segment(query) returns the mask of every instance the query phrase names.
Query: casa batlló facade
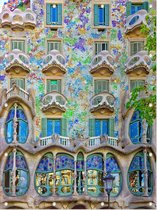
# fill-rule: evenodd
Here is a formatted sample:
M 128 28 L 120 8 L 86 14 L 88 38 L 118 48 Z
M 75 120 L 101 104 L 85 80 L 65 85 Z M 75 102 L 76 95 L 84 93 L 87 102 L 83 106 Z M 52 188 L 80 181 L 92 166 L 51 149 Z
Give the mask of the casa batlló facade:
M 146 37 L 139 29 L 144 22 L 149 10 L 150 4 L 144 0 L 84 0 L 80 1 L 70 0 L 9 0 L 4 6 L 0 16 L 0 208 L 5 209 L 9 208 L 64 209 L 82 208 L 95 209 L 107 208 L 108 197 L 104 187 L 103 177 L 108 173 L 115 177 L 111 193 L 110 206 L 115 209 L 155 208 L 156 204 L 155 155 L 156 148 L 155 139 L 155 125 L 149 126 L 140 116 L 140 110 L 127 109 L 126 104 L 131 94 L 132 89 L 147 82 L 155 84 L 155 76 L 151 71 L 151 60 L 144 48 Z

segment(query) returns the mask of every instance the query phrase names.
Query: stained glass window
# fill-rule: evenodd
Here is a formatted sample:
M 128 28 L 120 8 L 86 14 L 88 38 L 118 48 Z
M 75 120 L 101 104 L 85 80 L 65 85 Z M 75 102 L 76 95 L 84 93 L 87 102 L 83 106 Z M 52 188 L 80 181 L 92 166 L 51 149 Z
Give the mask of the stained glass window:
M 44 155 L 40 161 L 37 167 L 35 175 L 35 186 L 38 193 L 42 196 L 47 196 L 52 195 L 53 187 L 54 183 L 53 179 L 54 179 L 53 175 L 54 171 L 54 161 L 52 153 L 48 153 Z
M 142 152 L 138 152 L 134 157 L 130 165 L 128 173 L 128 185 L 130 190 L 132 194 L 142 196 L 144 194 L 145 190 L 145 179 L 146 177 L 144 175 L 144 153 L 141 151 Z M 151 195 L 152 191 L 152 185 L 153 187 L 152 178 L 152 172 L 151 168 L 150 161 L 148 154 L 147 155 L 147 171 L 148 177 L 146 181 L 148 184 L 148 195 Z
M 6 194 L 10 196 L 15 196 L 15 195 L 19 196 L 23 195 L 27 192 L 29 185 L 29 173 L 26 161 L 23 155 L 20 151 L 16 151 L 16 153 L 14 156 L 13 152 L 9 153 L 8 158 L 5 165 L 3 176 L 3 188 Z M 14 164 L 15 162 L 15 166 Z
M 121 173 L 119 166 L 116 159 L 115 158 L 111 153 L 108 153 L 106 156 L 106 172 L 111 174 L 111 175 L 115 177 L 115 178 L 113 182 L 113 190 L 111 192 L 111 196 L 117 196 L 119 193 L 121 189 L 121 184 L 122 180 Z
M 13 142 L 14 138 L 13 140 L 14 129 L 16 129 L 17 136 L 16 139 L 19 143 L 25 143 L 27 141 L 28 133 L 28 124 L 26 116 L 23 110 L 20 106 L 13 106 L 9 112 L 7 117 L 5 127 L 5 131 L 6 141 L 8 144 Z M 16 124 L 15 126 L 15 122 L 16 120 Z
M 56 192 L 58 195 L 67 196 L 72 194 L 73 193 L 74 177 L 74 158 L 72 156 L 65 154 L 58 154 L 56 158 Z
M 77 173 L 76 184 L 77 182 L 77 190 L 78 194 L 82 194 L 84 191 L 84 178 L 83 180 L 84 174 L 84 157 L 82 153 L 80 152 L 77 157 L 76 167 Z
M 87 188 L 88 194 L 92 195 L 93 196 L 98 196 L 102 193 L 104 188 L 103 185 L 103 167 L 104 169 L 103 156 L 100 154 L 94 154 L 87 157 L 86 165 L 87 169 L 87 181 L 86 179 L 87 184 Z

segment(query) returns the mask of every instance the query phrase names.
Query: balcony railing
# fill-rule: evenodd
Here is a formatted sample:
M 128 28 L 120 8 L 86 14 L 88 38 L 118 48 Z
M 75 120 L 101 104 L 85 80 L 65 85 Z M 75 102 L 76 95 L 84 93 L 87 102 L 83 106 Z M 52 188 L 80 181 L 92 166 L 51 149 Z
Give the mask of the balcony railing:
M 55 107 L 56 107 L 63 111 L 66 111 L 66 106 L 67 100 L 65 96 L 55 91 L 53 91 L 49 93 L 44 96 L 42 100 L 42 110 L 45 111 L 50 108 Z
M 119 143 L 118 138 L 114 137 L 107 136 L 101 136 L 91 137 L 85 140 L 81 141 L 80 140 L 76 141 L 73 140 L 68 137 L 66 137 L 58 135 L 54 135 L 45 137 L 39 139 L 39 146 L 44 147 L 54 145 L 58 145 L 66 147 L 70 149 L 74 149 L 74 147 L 84 146 L 85 147 L 91 149 L 89 148 L 93 148 L 105 145 L 109 145 L 114 147 L 118 147 L 119 146 L 118 143 Z
M 149 73 L 151 64 L 151 60 L 146 51 L 141 51 L 132 56 L 130 56 L 126 64 L 126 73 L 128 73 L 139 67 L 144 67 L 145 71 L 148 73 Z
M 124 32 L 128 33 L 134 29 L 138 27 L 142 24 L 144 24 L 142 23 L 146 24 L 146 20 L 145 20 L 147 13 L 147 11 L 145 10 L 140 10 L 134 14 L 131 15 L 127 17 L 126 22 L 126 31 Z
M 48 55 L 46 55 L 43 59 L 43 70 L 42 68 L 43 73 L 54 67 L 52 66 L 58 67 L 63 74 L 65 74 L 66 73 L 65 66 L 66 61 L 65 60 L 64 56 L 57 50 L 53 50 L 51 51 L 50 51 Z M 56 69 L 53 69 L 53 73 L 56 73 Z
M 97 109 L 102 108 L 106 108 L 113 112 L 114 111 L 114 107 L 115 97 L 111 94 L 107 92 L 103 92 L 103 93 L 98 94 L 94 96 L 91 98 L 90 111 L 92 112 Z
M 14 65 L 14 68 L 17 64 L 18 66 L 20 65 L 23 69 L 29 73 L 30 70 L 29 65 L 29 57 L 23 52 L 17 49 L 15 49 L 7 55 L 5 59 L 6 61 L 6 72 L 8 72 Z
M 8 8 L 4 8 L 6 9 L 3 9 L 1 14 L 0 15 L 0 19 L 2 27 L 10 27 L 14 30 L 15 29 L 23 30 L 28 27 L 29 28 L 35 28 L 36 24 L 36 16 L 34 12 L 30 9 L 29 8 L 24 11 L 24 12 L 19 9 L 15 9 L 14 11 L 10 11 Z
M 101 51 L 98 55 L 95 55 L 92 61 L 90 71 L 91 74 L 101 69 L 106 67 L 110 73 L 111 75 L 114 71 L 114 59 L 110 53 L 108 51 L 104 50 L 105 51 Z

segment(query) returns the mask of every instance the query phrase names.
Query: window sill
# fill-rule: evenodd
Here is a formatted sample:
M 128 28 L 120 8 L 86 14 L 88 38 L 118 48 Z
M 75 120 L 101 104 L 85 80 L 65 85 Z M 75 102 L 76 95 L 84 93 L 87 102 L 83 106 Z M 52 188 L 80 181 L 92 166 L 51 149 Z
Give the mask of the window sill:
M 63 24 L 61 25 L 49 25 L 45 24 L 46 29 L 47 28 L 51 28 L 54 29 L 63 28 Z
M 109 26 L 93 26 L 92 28 L 100 30 L 107 29 L 111 29 L 113 27 Z

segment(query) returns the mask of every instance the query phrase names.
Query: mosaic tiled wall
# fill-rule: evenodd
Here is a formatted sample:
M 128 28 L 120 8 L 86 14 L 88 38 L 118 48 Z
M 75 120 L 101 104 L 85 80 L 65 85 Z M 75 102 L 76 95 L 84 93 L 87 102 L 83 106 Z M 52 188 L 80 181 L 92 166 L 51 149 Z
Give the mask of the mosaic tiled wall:
M 26 31 L 27 53 L 30 57 L 31 71 L 27 79 L 27 88 L 31 87 L 35 89 L 36 97 L 36 140 L 41 135 L 40 120 L 44 115 L 42 114 L 40 101 L 44 94 L 44 75 L 41 71 L 42 67 L 42 59 L 45 54 L 46 38 L 61 38 L 63 41 L 63 53 L 66 59 L 66 66 L 67 72 L 64 78 L 64 90 L 63 94 L 67 97 L 68 101 L 67 111 L 64 113 L 64 117 L 68 119 L 68 132 L 70 137 L 75 137 L 77 132 L 85 137 L 88 137 L 88 121 L 91 116 L 89 109 L 89 100 L 93 94 L 93 79 L 89 72 L 91 61 L 93 57 L 94 47 L 94 39 L 110 39 L 110 51 L 115 60 L 115 71 L 112 78 L 116 78 L 116 82 L 111 79 L 111 92 L 116 98 L 115 107 L 115 136 L 118 136 L 118 114 L 120 106 L 120 97 L 121 91 L 128 88 L 128 81 L 124 71 L 127 58 L 127 42 L 125 37 L 124 28 L 126 18 L 125 14 L 126 6 L 126 0 L 115 0 L 111 1 L 112 7 L 111 19 L 112 25 L 111 29 L 105 29 L 103 32 L 93 28 L 92 21 L 93 12 L 92 11 L 92 2 L 88 0 L 83 2 L 78 6 L 71 1 L 65 1 L 64 6 L 64 27 L 54 31 L 50 30 L 50 28 L 44 28 L 44 8 L 43 10 L 44 0 L 34 0 L 32 7 L 37 16 L 37 26 L 34 30 Z M 0 33 L 0 73 L 1 87 L 7 87 L 7 78 L 4 71 L 5 65 L 5 56 L 9 51 L 9 36 L 12 33 L 7 30 L 1 28 Z

